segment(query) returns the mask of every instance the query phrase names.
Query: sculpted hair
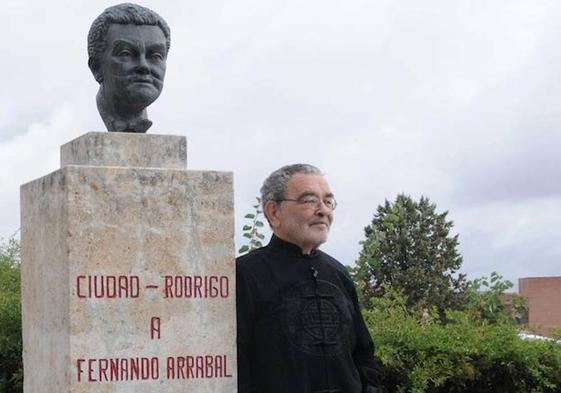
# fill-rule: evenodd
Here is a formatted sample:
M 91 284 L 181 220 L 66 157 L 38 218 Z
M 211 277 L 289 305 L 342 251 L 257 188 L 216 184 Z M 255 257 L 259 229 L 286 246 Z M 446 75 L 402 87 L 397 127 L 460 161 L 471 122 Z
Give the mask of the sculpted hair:
M 284 166 L 270 174 L 265 180 L 260 190 L 262 207 L 263 212 L 265 212 L 265 204 L 269 201 L 276 201 L 284 199 L 289 179 L 295 174 L 301 173 L 302 174 L 306 174 L 323 175 L 323 173 L 315 166 L 308 164 L 295 164 Z
M 154 25 L 160 27 L 166 39 L 166 46 L 168 52 L 170 47 L 170 31 L 169 27 L 163 18 L 155 12 L 149 9 L 136 4 L 128 3 L 122 3 L 105 9 L 94 21 L 91 26 L 88 35 L 88 54 L 90 63 L 97 63 L 100 56 L 106 48 L 107 44 L 106 35 L 110 25 L 116 24 Z

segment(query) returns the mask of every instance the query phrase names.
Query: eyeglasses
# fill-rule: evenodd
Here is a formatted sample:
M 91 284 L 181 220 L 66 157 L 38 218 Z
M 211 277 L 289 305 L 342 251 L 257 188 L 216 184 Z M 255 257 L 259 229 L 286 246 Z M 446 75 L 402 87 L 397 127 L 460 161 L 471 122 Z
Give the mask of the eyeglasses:
M 314 195 L 304 195 L 297 199 L 280 199 L 275 201 L 279 202 L 288 201 L 296 202 L 301 205 L 303 205 L 308 208 L 312 208 L 316 209 L 320 208 L 322 202 L 330 211 L 334 211 L 337 206 L 337 202 L 334 197 L 327 197 L 322 200 L 318 196 Z

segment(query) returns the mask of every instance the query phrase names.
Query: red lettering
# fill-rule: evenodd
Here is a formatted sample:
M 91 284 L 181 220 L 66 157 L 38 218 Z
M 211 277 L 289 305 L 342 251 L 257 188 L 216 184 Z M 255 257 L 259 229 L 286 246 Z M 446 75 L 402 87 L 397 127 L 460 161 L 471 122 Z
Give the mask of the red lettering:
M 150 364 L 150 362 L 148 358 L 141 358 L 141 376 L 142 380 L 147 380 L 149 377 L 151 373 Z
M 115 380 L 119 380 L 119 374 L 120 376 L 119 369 L 119 359 L 113 358 L 114 359 L 110 359 L 110 379 L 111 381 Z
M 104 378 L 106 382 L 108 380 L 106 370 L 107 372 L 108 364 L 108 360 L 103 358 L 98 360 L 99 364 L 98 368 L 99 370 L 99 375 L 98 377 L 100 382 L 103 381 L 103 377 Z
M 114 276 L 107 276 L 106 280 L 107 280 L 106 286 L 107 292 L 107 297 L 110 298 L 115 298 L 116 296 L 116 277 Z
M 82 367 L 82 363 L 86 361 L 83 359 L 77 359 L 77 378 L 78 382 L 81 382 L 81 375 L 83 372 Z
M 214 360 L 215 364 L 215 377 L 222 377 L 224 376 L 222 360 L 222 356 L 215 356 Z
M 173 287 L 172 281 L 173 283 L 173 277 L 171 276 L 165 276 L 164 279 L 164 298 L 173 298 L 172 285 Z
M 185 289 L 186 287 L 185 293 L 185 297 L 187 297 L 189 298 L 193 296 L 193 291 L 192 289 L 193 285 L 193 281 L 191 276 L 186 276 L 185 279 Z
M 185 371 L 186 366 L 186 362 L 184 357 L 178 357 L 177 360 L 178 378 L 187 378 L 186 373 L 186 369 Z
M 196 378 L 204 378 L 204 358 L 201 356 L 196 356 L 195 359 L 196 370 L 195 375 L 196 373 Z
M 138 358 L 134 359 L 131 358 L 130 361 L 129 369 L 130 373 L 130 378 L 131 380 L 135 380 L 139 379 L 139 360 Z
M 228 277 L 224 276 L 221 276 L 220 279 L 220 296 L 223 298 L 227 298 L 229 295 L 229 284 Z
M 102 277 L 94 276 L 93 280 L 94 288 L 94 297 L 97 298 L 103 298 L 105 295 L 105 288 L 104 281 Z
M 89 359 L 88 362 L 88 382 L 96 382 L 97 380 L 93 378 L 93 363 L 97 360 L 95 359 Z
M 216 284 L 218 281 L 218 277 L 216 276 L 210 276 L 208 282 L 209 280 L 209 295 L 212 299 L 213 298 L 218 296 L 218 289 L 216 288 Z
M 128 295 L 128 286 L 129 282 L 127 276 L 119 276 L 118 281 L 118 287 L 119 297 L 124 297 L 122 296 L 123 292 Z
M 193 372 L 194 363 L 194 359 L 193 356 L 188 356 L 186 357 L 187 369 L 187 378 L 194 378 L 195 376 Z
M 166 360 L 166 365 L 167 379 L 194 379 L 231 378 L 232 376 L 228 371 L 226 355 L 205 355 L 203 356 L 188 356 L 168 357 Z M 158 370 L 152 368 L 150 372 L 158 374 Z
M 153 317 L 151 318 L 150 327 L 150 331 L 151 339 L 155 338 L 160 339 L 161 337 L 161 321 L 159 317 Z
M 231 378 L 232 376 L 232 375 L 228 373 L 227 368 L 227 357 L 228 356 L 225 355 L 221 356 L 224 367 L 224 376 L 227 377 Z
M 155 380 L 159 379 L 159 360 L 157 357 L 153 357 L 150 361 L 150 371 L 152 379 Z
M 175 375 L 174 358 L 170 356 L 171 357 L 167 357 L 166 362 L 166 378 L 169 379 L 175 379 Z
M 193 287 L 194 297 L 202 297 L 201 286 L 202 288 L 202 277 L 200 276 L 194 276 L 193 279 Z
M 229 281 L 227 276 L 164 276 L 164 298 L 215 298 L 219 297 L 226 298 L 229 296 Z
M 87 381 L 91 383 L 136 380 L 146 380 L 150 379 L 155 380 L 159 379 L 159 357 L 154 357 L 150 358 L 146 357 L 137 357 L 135 358 L 105 358 L 77 359 L 76 367 L 77 371 L 77 380 L 81 383 L 84 370 L 83 363 L 87 362 Z M 173 358 L 168 358 L 168 375 L 175 373 L 173 366 Z
M 124 358 L 122 359 L 120 359 L 120 368 L 121 380 L 128 380 L 129 378 L 129 369 L 128 360 Z
M 180 276 L 175 276 L 175 284 L 174 282 L 175 290 L 175 297 L 182 297 L 183 295 L 183 288 L 182 277 Z
M 76 277 L 76 293 L 79 298 L 107 298 L 111 299 L 116 298 L 138 298 L 140 289 L 140 280 L 138 276 L 115 276 L 111 275 L 107 276 L 101 275 L 80 275 Z
M 213 373 L 213 365 L 214 361 L 213 356 L 208 355 L 204 357 L 205 359 L 205 374 L 204 372 L 205 378 L 211 378 L 214 376 Z
M 139 296 L 140 281 L 138 276 L 131 276 L 130 279 L 130 287 L 131 285 L 130 296 L 132 298 L 138 298 Z
M 84 295 L 81 293 L 81 289 L 80 280 L 86 278 L 86 276 L 80 275 L 81 276 L 77 276 L 76 282 L 77 281 L 76 285 L 77 291 L 77 296 L 80 298 L 86 298 L 86 295 Z

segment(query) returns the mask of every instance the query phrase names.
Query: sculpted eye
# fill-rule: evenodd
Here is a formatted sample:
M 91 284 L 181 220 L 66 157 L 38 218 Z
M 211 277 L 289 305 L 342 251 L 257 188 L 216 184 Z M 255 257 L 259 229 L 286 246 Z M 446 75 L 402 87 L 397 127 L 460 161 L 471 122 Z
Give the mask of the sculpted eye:
M 153 59 L 161 61 L 164 60 L 164 56 L 162 54 L 158 52 L 154 52 L 151 56 Z
M 123 49 L 118 52 L 118 56 L 121 57 L 127 57 L 132 56 L 132 52 L 131 51 L 127 49 Z

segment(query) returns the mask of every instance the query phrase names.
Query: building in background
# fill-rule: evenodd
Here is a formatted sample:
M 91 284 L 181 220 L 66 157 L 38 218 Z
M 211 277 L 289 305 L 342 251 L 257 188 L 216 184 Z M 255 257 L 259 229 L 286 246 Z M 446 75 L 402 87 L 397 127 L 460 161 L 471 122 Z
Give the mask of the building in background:
M 528 324 L 531 330 L 543 335 L 550 335 L 553 329 L 561 329 L 561 277 L 531 277 L 519 279 L 519 294 L 527 298 L 528 302 Z

